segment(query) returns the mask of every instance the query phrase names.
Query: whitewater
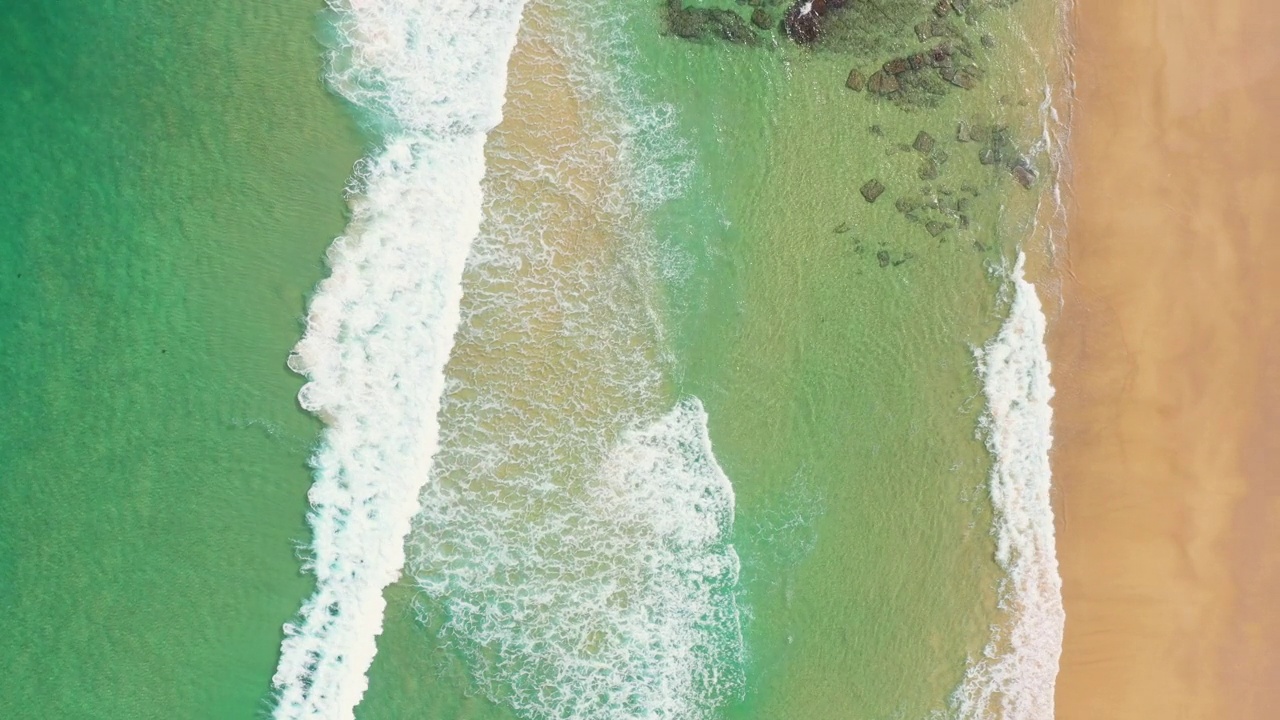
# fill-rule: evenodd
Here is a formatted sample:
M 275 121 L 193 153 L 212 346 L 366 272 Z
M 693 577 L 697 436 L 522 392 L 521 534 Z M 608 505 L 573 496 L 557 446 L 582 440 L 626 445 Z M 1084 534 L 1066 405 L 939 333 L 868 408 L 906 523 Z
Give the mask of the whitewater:
M 996 625 L 981 658 L 969 664 L 964 680 L 951 699 L 955 715 L 964 720 L 1052 720 L 1054 713 L 1054 690 L 1062 644 L 1065 618 L 1056 551 L 1049 454 L 1052 443 L 1052 386 L 1045 338 L 1046 320 L 1035 286 L 1025 279 L 1025 255 L 1020 253 L 1008 281 L 1012 294 L 1008 316 L 994 339 L 976 352 L 978 369 L 988 406 L 980 425 L 993 461 L 988 484 L 994 515 L 993 533 L 996 541 L 996 560 L 1005 574 L 997 595 L 1006 622 Z
M 345 234 L 334 242 L 326 255 L 331 274 L 318 286 L 308 309 L 305 334 L 289 358 L 289 367 L 308 378 L 299 395 L 299 403 L 327 423 L 315 456 L 308 520 L 314 535 L 307 567 L 314 574 L 317 589 L 287 626 L 274 679 L 276 718 L 351 718 L 366 689 L 385 607 L 382 590 L 398 578 L 404 563 L 404 544 L 438 445 L 438 411 L 459 314 L 463 267 L 482 218 L 485 138 L 501 119 L 507 68 L 523 7 L 521 0 L 347 0 L 330 5 L 338 41 L 329 58 L 329 84 L 382 128 L 382 145 L 360 164 L 350 186 L 351 219 Z

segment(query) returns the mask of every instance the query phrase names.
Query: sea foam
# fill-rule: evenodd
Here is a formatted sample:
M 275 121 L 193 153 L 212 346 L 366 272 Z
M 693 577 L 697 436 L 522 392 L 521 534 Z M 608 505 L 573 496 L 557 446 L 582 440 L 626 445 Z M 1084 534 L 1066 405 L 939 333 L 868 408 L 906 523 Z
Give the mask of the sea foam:
M 537 70 L 514 78 L 508 90 L 510 122 L 490 136 L 483 227 L 468 263 L 462 317 L 441 411 L 442 443 L 408 545 L 409 571 L 421 590 L 420 617 L 451 655 L 465 660 L 475 691 L 531 720 L 604 720 L 711 717 L 743 687 L 737 556 L 731 544 L 733 489 L 712 453 L 705 410 L 697 399 L 673 399 L 669 386 L 670 352 L 663 335 L 657 244 L 644 211 L 653 198 L 636 187 L 647 182 L 636 138 L 656 126 L 636 127 L 633 108 L 618 102 L 624 90 L 601 55 L 604 38 L 563 9 L 531 2 L 512 67 Z
M 328 251 L 329 276 L 319 286 L 309 306 L 305 333 L 288 360 L 291 368 L 309 378 L 299 395 L 300 404 L 327 422 L 313 459 L 314 483 L 309 495 L 313 539 L 308 568 L 316 577 L 316 590 L 287 626 L 275 675 L 275 718 L 351 718 L 366 688 L 386 605 L 381 591 L 399 577 L 404 561 L 404 543 L 438 444 L 438 412 L 445 383 L 444 372 L 459 321 L 460 284 L 466 257 L 481 224 L 485 134 L 500 121 L 507 66 L 523 5 L 520 0 L 347 0 L 332 4 L 338 46 L 331 55 L 329 81 L 334 89 L 368 113 L 385 134 L 378 150 L 361 162 L 352 184 L 350 224 Z
M 537 468 L 500 475 L 488 474 L 431 484 L 421 518 L 424 532 L 415 534 L 414 573 L 443 621 L 442 637 L 468 660 L 480 691 L 511 707 L 522 717 L 550 720 L 626 720 L 646 718 L 707 719 L 741 690 L 742 637 L 736 601 L 739 560 L 730 542 L 734 504 L 732 487 L 713 456 L 702 403 L 690 397 L 661 417 L 623 433 L 594 470 L 575 477 L 559 468 Z
M 1035 287 L 1024 278 L 1025 255 L 1020 254 L 1010 279 L 1013 294 L 1008 317 L 995 338 L 976 354 L 988 406 L 981 426 L 994 461 L 988 486 L 995 515 L 996 560 L 1007 575 L 999 590 L 999 604 L 1007 619 L 996 627 L 982 657 L 971 663 L 962 683 L 952 698 L 955 715 L 966 720 L 1053 720 L 1054 690 L 1065 620 L 1056 555 L 1054 521 L 1050 495 L 1051 399 L 1054 393 L 1045 343 L 1046 320 Z

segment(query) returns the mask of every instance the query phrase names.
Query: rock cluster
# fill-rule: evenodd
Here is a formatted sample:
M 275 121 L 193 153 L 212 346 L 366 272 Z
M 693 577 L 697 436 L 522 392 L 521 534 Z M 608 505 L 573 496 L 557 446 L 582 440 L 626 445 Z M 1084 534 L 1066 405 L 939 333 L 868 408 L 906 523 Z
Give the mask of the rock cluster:
M 821 20 L 831 12 L 845 7 L 848 0 L 796 0 L 788 9 L 784 15 L 782 24 L 784 32 L 794 41 L 801 44 L 809 44 L 817 41 L 821 34 Z
M 1008 129 L 1002 126 L 997 126 L 990 129 L 968 127 L 962 123 L 957 128 L 957 137 L 982 143 L 978 156 L 979 162 L 984 165 L 1001 166 L 1007 168 L 1015 180 L 1025 188 L 1030 188 L 1037 179 L 1037 175 L 1029 159 L 1019 151 Z
M 703 40 L 718 39 L 737 44 L 756 45 L 761 41 L 749 24 L 735 11 L 726 9 L 706 8 L 685 8 L 682 0 L 668 0 L 666 7 L 666 18 L 668 31 L 674 36 L 689 40 Z
M 866 89 L 875 95 L 893 97 L 900 93 L 915 90 L 933 94 L 940 94 L 944 91 L 937 85 L 938 79 L 956 87 L 968 90 L 975 88 L 980 72 L 975 64 L 960 64 L 955 58 L 956 50 L 947 42 L 904 57 L 892 58 L 866 80 Z

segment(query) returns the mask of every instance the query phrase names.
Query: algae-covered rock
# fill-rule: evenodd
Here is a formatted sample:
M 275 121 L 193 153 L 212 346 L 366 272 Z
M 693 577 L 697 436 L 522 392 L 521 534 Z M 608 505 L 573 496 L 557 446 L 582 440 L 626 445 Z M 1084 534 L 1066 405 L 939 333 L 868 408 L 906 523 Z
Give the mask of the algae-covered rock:
M 877 180 L 873 179 L 864 184 L 860 189 L 860 193 L 868 203 L 874 203 L 879 196 L 886 190 L 885 186 Z
M 696 41 L 718 39 L 733 43 L 751 45 L 757 44 L 759 39 L 745 20 L 736 12 L 732 10 L 712 8 L 685 8 L 682 0 L 668 0 L 666 17 L 668 30 L 671 34 L 683 39 Z
M 888 73 L 883 70 L 880 70 L 870 76 L 867 83 L 867 88 L 870 92 L 881 95 L 888 95 L 897 92 L 900 88 L 900 83 L 896 76 Z
M 935 144 L 935 140 L 927 131 L 920 130 L 912 146 L 916 151 L 927 155 L 933 151 Z

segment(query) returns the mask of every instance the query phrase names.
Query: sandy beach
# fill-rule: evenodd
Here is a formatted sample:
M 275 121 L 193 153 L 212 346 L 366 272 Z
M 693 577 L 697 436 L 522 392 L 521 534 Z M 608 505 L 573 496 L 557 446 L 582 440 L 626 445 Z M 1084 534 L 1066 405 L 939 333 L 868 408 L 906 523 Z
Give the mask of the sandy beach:
M 1063 275 L 1063 306 L 1050 335 L 1057 394 L 1054 463 L 1061 567 L 1068 624 L 1056 693 L 1058 718 L 1271 718 L 1280 706 L 1280 573 L 1280 421 L 1280 165 L 1271 129 L 1280 109 L 1280 16 L 1263 0 L 1205 3 L 1192 0 L 1077 0 L 1074 15 L 1076 99 L 1072 114 L 1069 236 L 1058 263 Z

